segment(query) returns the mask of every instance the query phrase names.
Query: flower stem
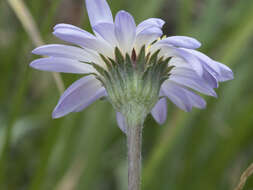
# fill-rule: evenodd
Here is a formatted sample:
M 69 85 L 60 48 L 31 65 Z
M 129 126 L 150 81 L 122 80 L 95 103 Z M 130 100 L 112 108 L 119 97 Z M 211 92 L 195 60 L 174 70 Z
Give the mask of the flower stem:
M 128 146 L 128 190 L 140 190 L 141 184 L 141 154 L 142 134 L 142 125 L 140 124 L 129 124 L 128 122 L 127 142 Z

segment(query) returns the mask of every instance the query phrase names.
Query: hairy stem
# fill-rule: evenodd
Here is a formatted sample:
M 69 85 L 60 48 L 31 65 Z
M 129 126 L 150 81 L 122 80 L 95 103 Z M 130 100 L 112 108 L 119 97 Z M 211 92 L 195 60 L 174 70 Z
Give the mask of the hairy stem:
M 142 125 L 140 124 L 129 124 L 128 127 L 127 137 L 128 151 L 128 190 L 140 190 L 141 184 L 141 154 L 142 134 Z

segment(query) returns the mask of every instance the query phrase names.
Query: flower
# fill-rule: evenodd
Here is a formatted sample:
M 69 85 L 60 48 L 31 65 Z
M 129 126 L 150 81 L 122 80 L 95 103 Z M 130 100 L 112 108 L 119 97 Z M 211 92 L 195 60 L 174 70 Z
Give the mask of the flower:
M 62 95 L 52 114 L 53 118 L 59 118 L 71 112 L 79 112 L 101 97 L 107 97 L 117 112 L 117 121 L 122 131 L 126 132 L 126 124 L 125 117 L 132 108 L 138 107 L 140 115 L 143 111 L 143 119 L 150 111 L 157 123 L 161 124 L 165 122 L 167 113 L 167 98 L 184 111 L 191 111 L 193 107 L 205 108 L 206 104 L 205 100 L 193 91 L 196 91 L 211 96 L 217 97 L 214 88 L 218 88 L 218 82 L 221 82 L 233 79 L 233 72 L 226 66 L 210 58 L 197 50 L 201 45 L 196 39 L 184 36 L 179 36 L 163 37 L 162 28 L 165 22 L 161 19 L 157 18 L 150 18 L 142 22 L 136 26 L 135 22 L 131 14 L 125 11 L 119 11 L 114 20 L 108 4 L 105 0 L 86 0 L 86 5 L 91 25 L 95 35 L 69 24 L 57 24 L 54 28 L 53 34 L 57 37 L 76 46 L 54 44 L 41 46 L 32 51 L 34 54 L 46 56 L 47 57 L 34 60 L 30 66 L 36 69 L 55 72 L 84 74 L 85 76 L 73 83 Z

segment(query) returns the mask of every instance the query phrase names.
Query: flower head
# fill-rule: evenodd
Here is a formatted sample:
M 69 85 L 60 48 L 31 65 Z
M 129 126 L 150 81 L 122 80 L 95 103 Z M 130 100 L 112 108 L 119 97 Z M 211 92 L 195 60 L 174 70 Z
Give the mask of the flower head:
M 233 72 L 225 65 L 215 61 L 197 50 L 202 45 L 196 39 L 184 36 L 179 36 L 163 37 L 162 28 L 165 22 L 158 18 L 152 18 L 145 20 L 136 26 L 134 19 L 127 11 L 119 11 L 116 15 L 114 20 L 106 0 L 86 0 L 86 5 L 91 25 L 95 35 L 72 25 L 66 24 L 57 24 L 54 28 L 53 34 L 57 37 L 76 46 L 54 44 L 41 46 L 32 51 L 34 54 L 48 56 L 34 61 L 29 65 L 36 69 L 48 71 L 69 73 L 84 74 L 85 76 L 73 83 L 63 94 L 53 112 L 53 118 L 59 118 L 71 112 L 78 112 L 82 110 L 98 99 L 105 96 L 110 101 L 117 112 L 117 118 L 120 128 L 124 131 L 126 131 L 125 119 L 126 115 L 136 114 L 144 120 L 147 114 L 151 112 L 156 121 L 161 124 L 166 120 L 167 110 L 167 98 L 184 111 L 191 111 L 193 107 L 201 108 L 205 108 L 206 104 L 205 100 L 193 91 L 216 97 L 214 89 L 218 87 L 218 83 L 233 79 Z M 134 109 L 138 111 L 131 111 Z

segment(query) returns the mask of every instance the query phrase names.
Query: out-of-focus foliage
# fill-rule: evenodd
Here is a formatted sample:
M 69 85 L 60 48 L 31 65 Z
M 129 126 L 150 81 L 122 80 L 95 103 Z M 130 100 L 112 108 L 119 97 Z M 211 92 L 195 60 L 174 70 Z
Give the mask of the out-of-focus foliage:
M 237 183 L 242 172 L 253 160 L 253 60 L 253 0 L 153 0 L 108 0 L 114 14 L 117 10 L 124 9 L 133 14 L 137 21 L 150 17 L 160 17 L 167 21 L 163 32 L 168 35 L 186 35 L 195 37 L 201 41 L 203 45 L 201 51 L 231 67 L 235 74 L 235 80 L 220 85 L 217 99 L 204 97 L 208 100 L 207 110 L 195 110 L 190 113 L 185 113 L 169 103 L 168 121 L 162 126 L 158 126 L 150 116 L 145 123 L 143 142 L 143 190 L 158 190 L 231 190 Z M 34 47 L 30 37 L 25 31 L 8 3 L 0 0 L 0 156 L 0 189 L 21 190 L 127 190 L 127 180 L 126 139 L 122 132 L 117 128 L 114 111 L 109 103 L 105 101 L 98 101 L 82 112 L 71 114 L 61 119 L 52 120 L 51 113 L 58 100 L 59 95 L 51 74 L 34 70 L 28 67 L 29 62 L 35 58 L 30 52 Z M 24 1 L 35 20 L 43 39 L 47 43 L 55 43 L 60 42 L 51 34 L 53 26 L 57 23 L 68 23 L 83 27 L 90 30 L 83 0 L 27 0 Z M 80 76 L 63 74 L 65 86 L 69 85 Z M 246 185 L 245 190 L 253 189 L 253 177 L 250 177 Z

